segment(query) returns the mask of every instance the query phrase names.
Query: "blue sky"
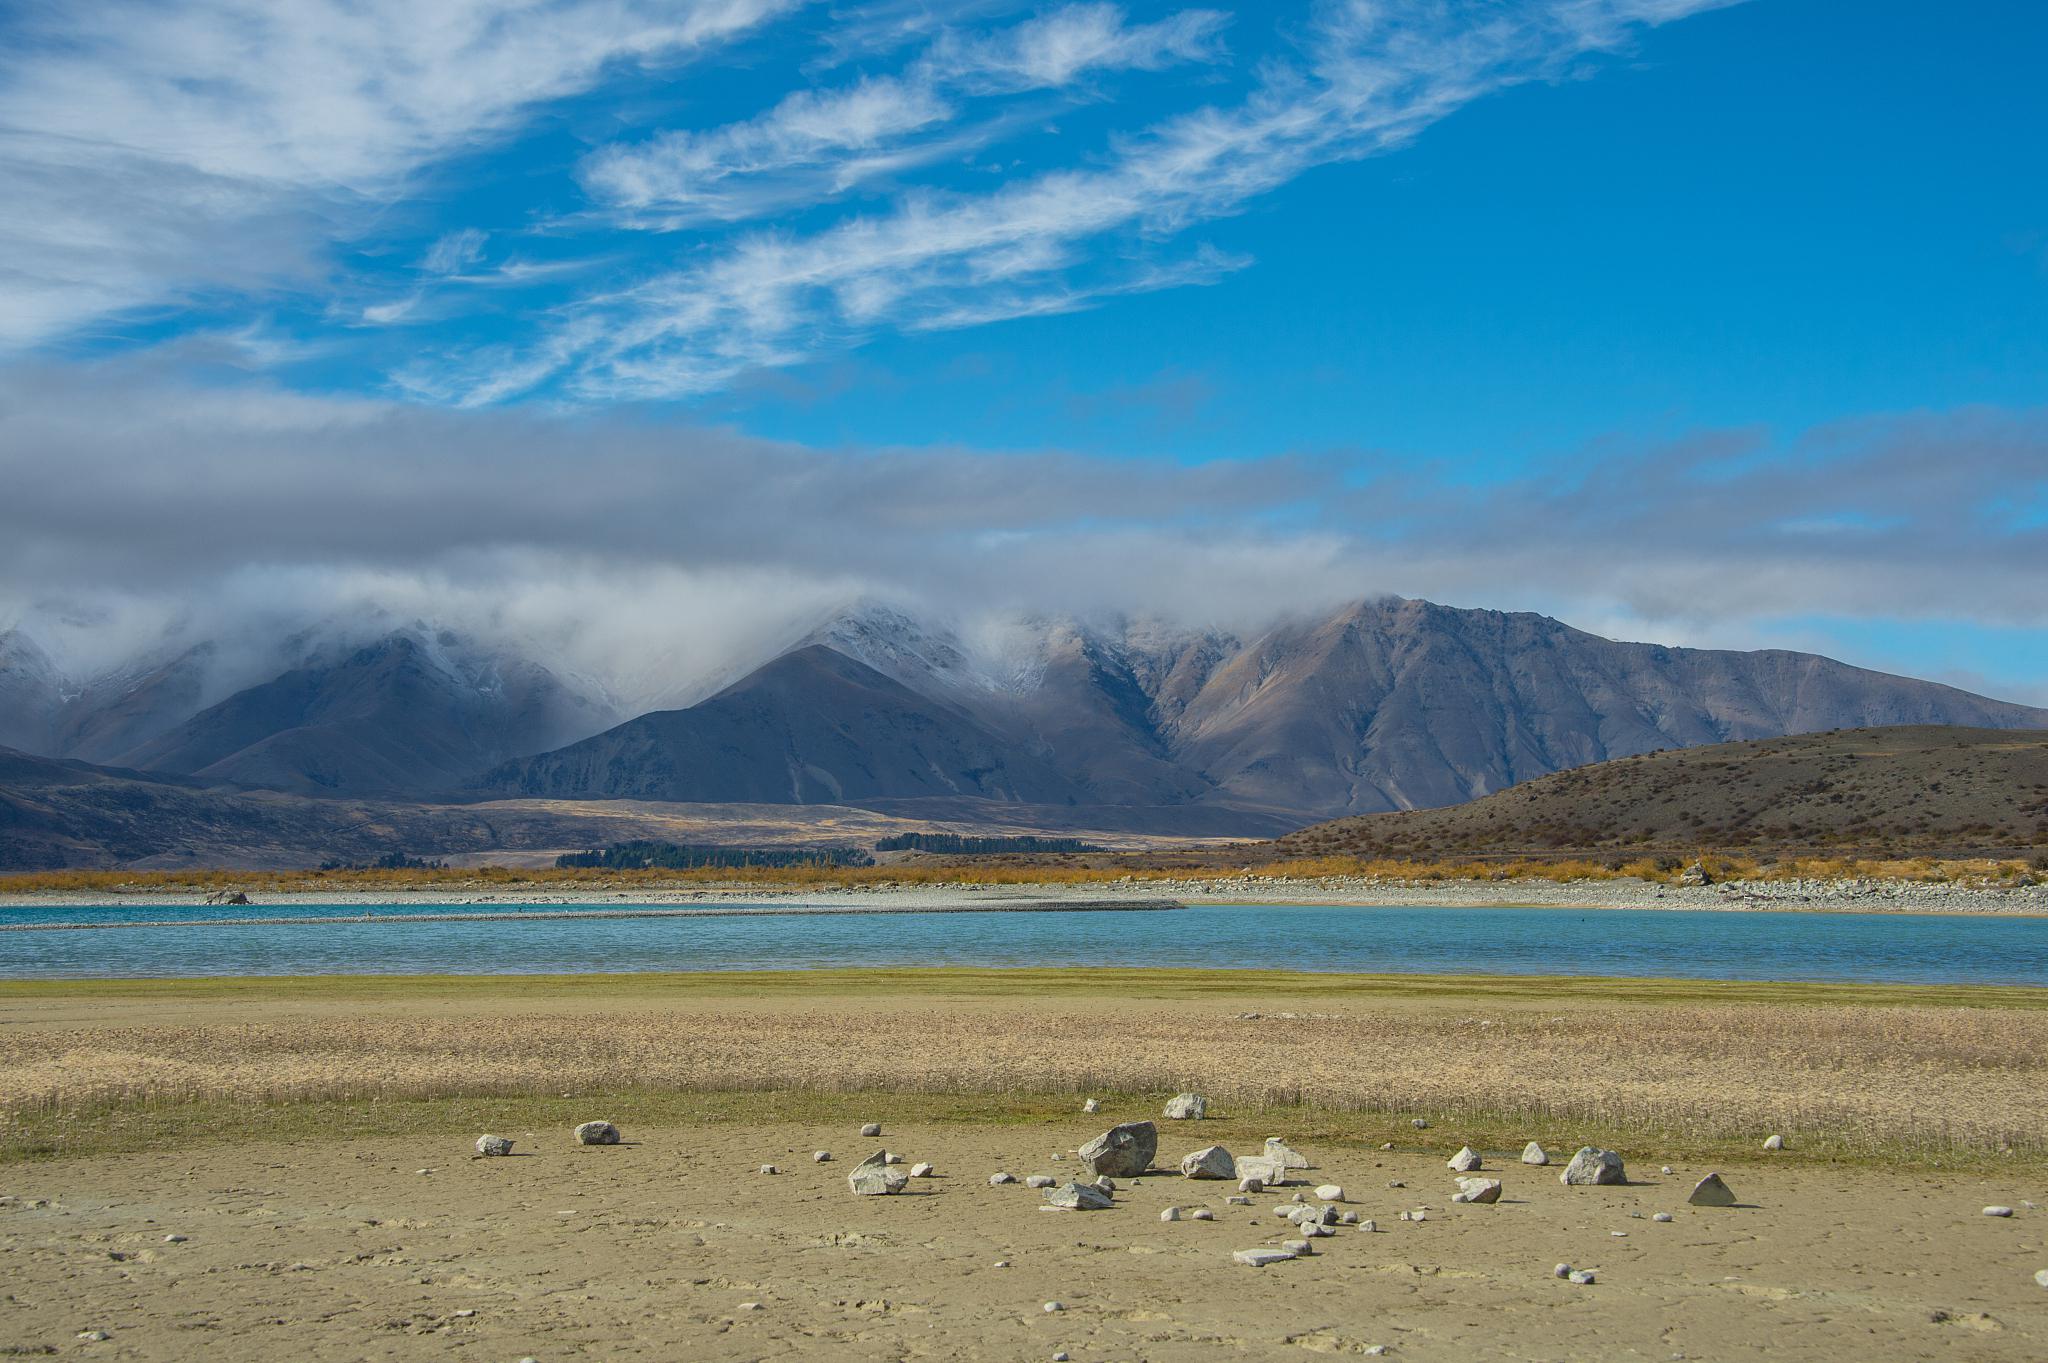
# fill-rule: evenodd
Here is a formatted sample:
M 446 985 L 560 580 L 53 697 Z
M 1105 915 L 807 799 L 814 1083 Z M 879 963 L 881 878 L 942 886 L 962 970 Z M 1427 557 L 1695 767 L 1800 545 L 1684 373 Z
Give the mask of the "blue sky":
M 769 574 L 826 591 L 932 592 L 995 547 L 1012 556 L 1011 604 L 1243 614 L 1381 591 L 1548 612 L 1602 632 L 1735 647 L 1779 643 L 2048 703 L 2048 165 L 2047 12 L 2028 4 L 1528 0 L 1230 5 L 770 0 L 436 7 L 200 3 L 0 8 L 1 434 L 24 489 L 96 457 L 110 480 L 146 458 L 232 513 L 249 473 L 217 464 L 222 447 L 268 463 L 304 429 L 380 428 L 385 439 L 331 453 L 397 496 L 432 463 L 486 485 L 508 439 L 568 477 L 617 478 L 646 440 L 677 485 L 729 503 L 777 495 L 733 448 L 850 502 L 907 459 L 926 482 L 997 490 L 874 515 L 868 548 L 794 525 L 714 555 L 678 505 L 676 540 L 621 550 L 602 521 L 525 548 L 624 571 Z M 359 581 L 503 572 L 512 538 L 405 555 L 373 534 L 374 508 L 328 499 L 318 535 L 287 530 L 184 594 L 278 569 Z M 27 494 L 0 610 L 114 614 L 164 574 L 107 547 Z M 182 414 L 145 454 L 128 437 L 150 410 Z

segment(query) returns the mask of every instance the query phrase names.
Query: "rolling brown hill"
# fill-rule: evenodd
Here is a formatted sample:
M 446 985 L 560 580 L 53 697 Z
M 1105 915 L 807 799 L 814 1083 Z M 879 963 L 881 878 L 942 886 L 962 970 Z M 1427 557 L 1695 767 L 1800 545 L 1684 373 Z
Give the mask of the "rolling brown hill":
M 1462 806 L 1354 817 L 1314 825 L 1278 840 L 1283 855 L 1430 856 L 1568 852 L 1687 852 L 1736 849 L 2015 853 L 2048 847 L 2048 732 L 1914 726 L 1861 729 L 1670 750 L 1607 761 L 1544 776 Z

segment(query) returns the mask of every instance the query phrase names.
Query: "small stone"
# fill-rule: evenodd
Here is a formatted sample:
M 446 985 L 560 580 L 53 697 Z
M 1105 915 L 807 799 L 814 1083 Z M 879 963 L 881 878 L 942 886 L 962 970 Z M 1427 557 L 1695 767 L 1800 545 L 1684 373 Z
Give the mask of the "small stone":
M 1346 1210 L 1340 1214 L 1339 1223 L 1346 1225 L 1358 1225 L 1359 1217 L 1356 1211 Z
M 1052 1356 L 1052 1363 L 1068 1363 L 1070 1356 L 1068 1352 L 1064 1351 L 1057 1351 Z
M 1066 1309 L 1063 1303 L 1055 1300 L 1045 1302 L 1042 1309 L 1046 1313 L 1050 1314 L 1062 1312 Z
M 1482 1168 L 1482 1158 L 1468 1146 L 1461 1148 L 1447 1163 L 1447 1167 L 1458 1172 L 1470 1172 Z
M 1084 1114 L 1094 1114 L 1100 1112 L 1100 1104 L 1098 1100 L 1094 1098 L 1088 1098 L 1083 1105 L 1083 1109 Z
M 1111 1195 L 1095 1185 L 1070 1182 L 1062 1186 L 1046 1190 L 1044 1194 L 1044 1204 L 1052 1208 L 1074 1210 L 1100 1210 L 1109 1208 L 1114 1204 Z
M 1698 1206 L 1731 1207 L 1736 1205 L 1735 1195 L 1717 1173 L 1710 1172 L 1697 1183 L 1688 1198 L 1688 1204 Z
M 1657 1223 L 1670 1223 L 1674 1221 L 1674 1217 L 1669 1212 L 1657 1212 L 1652 1215 L 1651 1219 Z
M 1059 1181 L 1051 1175 L 1028 1175 L 1024 1181 L 1025 1185 L 1032 1189 L 1041 1189 L 1053 1186 Z
M 992 1175 L 988 1180 L 991 1186 L 1000 1186 L 1017 1182 L 1015 1176 L 1007 1172 L 999 1172 Z
M 1297 1257 L 1293 1252 L 1284 1249 L 1259 1248 L 1234 1252 L 1233 1259 L 1236 1263 L 1257 1268 L 1293 1259 Z
M 1247 1176 L 1239 1179 L 1238 1186 L 1240 1193 L 1255 1194 L 1263 1191 L 1265 1187 L 1264 1179 L 1254 1176 Z
M 621 1140 L 621 1133 L 616 1125 L 608 1121 L 589 1121 L 576 1126 L 573 1133 L 575 1141 L 580 1145 L 590 1146 L 619 1144 Z
M 92 1342 L 104 1342 L 110 1339 L 111 1335 L 107 1332 L 102 1330 L 89 1330 L 78 1333 L 76 1337 L 79 1341 Z
M 1160 1213 L 1159 1218 L 1162 1222 L 1179 1222 L 1182 1218 L 1182 1210 L 1176 1206 L 1165 1207 Z
M 1189 1213 L 1190 1219 L 1198 1221 L 1212 1221 L 1216 1218 L 1214 1212 L 1207 1208 L 1198 1208 Z
M 899 1165 L 905 1162 L 903 1156 L 897 1153 L 884 1150 L 883 1155 L 884 1163 L 888 1165 Z
M 2043 1269 L 2034 1274 L 2034 1280 L 2036 1284 L 2044 1288 L 2048 1288 L 2048 1269 Z
M 187 1242 L 189 1237 L 183 1234 L 176 1233 L 168 1234 L 163 1237 L 164 1243 L 178 1244 Z
M 1117 1189 L 1117 1185 L 1114 1180 L 1106 1175 L 1094 1179 L 1092 1186 L 1104 1193 L 1113 1195 Z
M 921 1162 L 912 1166 L 910 1173 L 911 1178 L 929 1178 L 935 1175 L 935 1166 L 928 1162 Z
M 1404 1181 L 1400 1180 L 1390 1180 L 1388 1184 L 1389 1189 L 1402 1189 L 1406 1186 Z
M 1226 1205 L 1249 1206 L 1252 1202 L 1252 1198 L 1245 1195 L 1232 1195 L 1225 1198 Z
M 743 1312 L 754 1312 L 764 1310 L 763 1303 L 750 1301 L 740 1303 L 737 1309 Z
M 1545 1166 L 1549 1164 L 1549 1157 L 1547 1153 L 1539 1143 L 1532 1141 L 1526 1145 L 1521 1157 L 1521 1162 L 1526 1165 L 1537 1166 Z
M 1119 1177 L 1140 1176 L 1149 1168 L 1157 1150 L 1157 1128 L 1151 1121 L 1120 1124 L 1092 1140 L 1079 1149 L 1078 1156 L 1091 1173 Z
M 862 1195 L 892 1195 L 902 1192 L 909 1179 L 900 1169 L 888 1166 L 884 1152 L 876 1152 L 858 1165 L 848 1178 L 849 1185 L 854 1193 Z
M 1313 1193 L 1317 1199 L 1327 1202 L 1341 1202 L 1345 1200 L 1345 1193 L 1342 1185 L 1330 1184 L 1325 1184 L 1317 1186 Z
M 462 1319 L 466 1319 L 475 1317 L 477 1313 L 472 1307 L 455 1311 L 452 1318 Z
M 1998 1218 L 2011 1218 L 2014 1214 L 2014 1210 L 2011 1206 L 1995 1205 L 1983 1207 L 1982 1212 L 1983 1216 Z
M 779 1169 L 776 1165 L 770 1164 L 765 1164 L 759 1167 L 760 1175 L 775 1175 L 779 1174 Z
M 879 1138 L 883 1132 L 880 1123 L 867 1123 L 860 1126 L 859 1135 L 863 1138 Z
M 1559 1279 L 1564 1279 L 1568 1278 L 1572 1271 L 1571 1266 L 1565 1263 L 1557 1263 L 1553 1269 L 1553 1276 Z
M 1568 1275 L 1568 1281 L 1578 1285 L 1593 1285 L 1597 1280 L 1595 1272 L 1588 1269 L 1572 1270 Z
M 825 1150 L 814 1151 L 812 1158 L 815 1163 L 821 1163 L 830 1162 L 833 1158 L 830 1152 Z
M 514 1144 L 509 1138 L 487 1134 L 480 1137 L 475 1144 L 475 1149 L 478 1156 L 487 1157 L 497 1157 L 510 1155 Z
M 1460 1194 L 1468 1204 L 1492 1204 L 1498 1202 L 1502 1191 L 1502 1183 L 1497 1179 L 1470 1177 L 1458 1179 Z
M 1392 1346 L 1382 1345 L 1373 1345 L 1364 1350 L 1364 1356 L 1384 1356 L 1390 1353 Z
M 1622 1184 L 1626 1182 L 1624 1162 L 1618 1154 L 1588 1146 L 1579 1149 L 1560 1176 L 1560 1181 L 1569 1186 L 1606 1185 Z
M 1412 1120 L 1411 1124 L 1414 1128 L 1419 1130 L 1426 1129 L 1431 1125 L 1426 1119 L 1417 1118 Z
M 1226 1180 L 1237 1177 L 1236 1163 L 1229 1151 L 1220 1145 L 1213 1145 L 1190 1153 L 1183 1157 L 1179 1166 L 1184 1177 L 1191 1179 L 1203 1179 Z
M 1200 1120 L 1206 1117 L 1206 1100 L 1203 1096 L 1190 1092 L 1183 1092 L 1170 1099 L 1164 1110 L 1164 1116 L 1171 1120 Z
M 1281 1241 L 1281 1248 L 1289 1251 L 1297 1257 L 1309 1257 L 1313 1255 L 1313 1248 L 1309 1240 L 1304 1238 Z
M 1778 1151 L 1785 1148 L 1784 1138 L 1778 1134 L 1773 1134 L 1764 1141 L 1762 1148 L 1767 1151 Z
M 1426 1209 L 1417 1209 L 1409 1213 L 1409 1221 L 1416 1223 L 1421 1223 L 1427 1221 L 1427 1214 Z
M 1321 1238 L 1334 1236 L 1335 1232 L 1330 1227 L 1311 1221 L 1301 1225 L 1302 1234 L 1309 1238 Z
M 1369 1219 L 1359 1222 L 1359 1229 L 1365 1233 L 1375 1233 L 1377 1230 L 1376 1221 Z
M 1660 1172 L 1663 1176 L 1672 1176 L 1675 1172 L 1672 1166 L 1666 1165 L 1661 1167 Z
M 997 1269 L 1006 1269 L 1010 1267 L 1010 1261 L 1006 1260 L 1000 1260 L 994 1262 L 993 1267 Z

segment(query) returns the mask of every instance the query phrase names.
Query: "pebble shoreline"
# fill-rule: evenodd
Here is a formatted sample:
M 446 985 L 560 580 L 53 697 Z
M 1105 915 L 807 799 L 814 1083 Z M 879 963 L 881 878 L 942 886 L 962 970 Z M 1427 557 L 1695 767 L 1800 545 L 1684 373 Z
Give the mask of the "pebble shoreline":
M 1530 879 L 1420 882 L 1366 877 L 1291 879 L 1246 876 L 1223 879 L 1113 880 L 1080 884 L 867 886 L 800 889 L 754 885 L 633 890 L 450 888 L 251 892 L 254 905 L 584 906 L 647 907 L 748 903 L 823 912 L 1001 907 L 1007 900 L 1079 907 L 1111 898 L 1138 908 L 1141 900 L 1207 904 L 1427 907 L 1541 907 L 1593 909 L 1921 913 L 2048 916 L 2048 884 L 1991 886 L 1864 879 L 1733 881 L 1704 886 L 1667 885 L 1628 879 L 1557 882 Z M 9 909 L 137 903 L 202 906 L 202 892 L 131 891 L 0 894 L 0 914 Z

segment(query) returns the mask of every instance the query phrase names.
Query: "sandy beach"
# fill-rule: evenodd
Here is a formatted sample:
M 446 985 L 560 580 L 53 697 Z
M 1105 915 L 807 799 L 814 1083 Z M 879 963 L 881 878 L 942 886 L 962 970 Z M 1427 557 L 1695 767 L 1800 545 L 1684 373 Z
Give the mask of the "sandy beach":
M 619 1148 L 579 1148 L 565 1127 L 512 1128 L 513 1157 L 471 1159 L 467 1129 L 427 1137 L 234 1144 L 143 1158 L 105 1157 L 7 1168 L 0 1237 L 8 1269 L 0 1344 L 11 1353 L 149 1360 L 568 1359 L 758 1359 L 1193 1360 L 1388 1355 L 1409 1360 L 2039 1358 L 2048 1347 L 2048 1295 L 2031 1276 L 2048 1262 L 2043 1178 L 1939 1175 L 1753 1163 L 1721 1169 L 1743 1205 L 1694 1209 L 1685 1196 L 1706 1168 L 1630 1148 L 1628 1187 L 1571 1188 L 1502 1152 L 1485 1152 L 1507 1191 L 1497 1206 L 1455 1206 L 1444 1158 L 1464 1134 L 1443 1126 L 1431 1149 L 1399 1152 L 1307 1145 L 1299 1192 L 1333 1181 L 1374 1232 L 1341 1225 L 1310 1257 L 1256 1270 L 1233 1262 L 1233 1252 L 1291 1238 L 1274 1211 L 1296 1188 L 1229 1205 L 1230 1185 L 1161 1174 L 1123 1183 L 1108 1211 L 1040 1212 L 1038 1191 L 988 1184 L 991 1173 L 1071 1175 L 1074 1149 L 1108 1117 L 1006 1127 L 894 1122 L 878 1099 L 883 1138 L 860 1140 L 855 1121 L 630 1126 Z M 898 1197 L 854 1197 L 845 1178 L 854 1161 L 883 1146 L 937 1167 Z M 1210 1142 L 1249 1152 L 1270 1132 L 1258 1118 L 1162 1124 L 1161 1161 Z M 1212 1209 L 1214 1221 L 1160 1221 L 1166 1206 Z M 1591 1286 L 1553 1277 L 1558 1262 L 1596 1271 Z M 1980 1214 L 1991 1203 L 2014 1205 L 2010 1220 Z

